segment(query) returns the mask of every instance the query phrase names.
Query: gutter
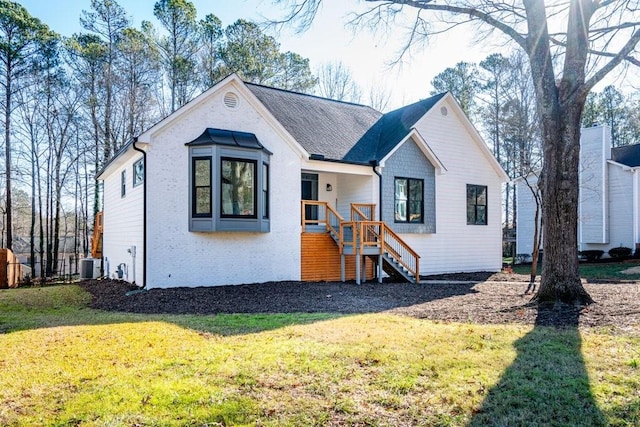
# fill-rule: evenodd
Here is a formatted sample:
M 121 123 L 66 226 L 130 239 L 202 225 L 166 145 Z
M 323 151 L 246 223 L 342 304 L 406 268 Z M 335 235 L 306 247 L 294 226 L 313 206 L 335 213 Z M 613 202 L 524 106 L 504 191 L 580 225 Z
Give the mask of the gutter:
M 632 186 L 633 195 L 632 196 L 632 202 L 633 210 L 632 214 L 633 222 L 633 239 L 635 247 L 634 250 L 634 254 L 638 252 L 638 246 L 640 242 L 640 198 L 639 194 L 640 188 L 640 169 L 634 167 L 633 171 Z
M 369 163 L 372 167 L 373 171 L 379 178 L 379 199 L 378 203 L 379 207 L 379 221 L 383 221 L 382 214 L 383 213 L 382 206 L 382 176 L 380 172 L 378 172 L 377 168 L 379 165 L 379 161 L 377 160 L 370 160 Z
M 143 175 L 143 253 L 142 284 L 141 289 L 144 289 L 146 286 L 147 268 L 147 177 L 146 152 L 140 148 L 135 145 L 138 141 L 138 137 L 134 137 L 132 144 L 133 149 L 137 151 L 142 153 L 143 157 L 144 174 Z

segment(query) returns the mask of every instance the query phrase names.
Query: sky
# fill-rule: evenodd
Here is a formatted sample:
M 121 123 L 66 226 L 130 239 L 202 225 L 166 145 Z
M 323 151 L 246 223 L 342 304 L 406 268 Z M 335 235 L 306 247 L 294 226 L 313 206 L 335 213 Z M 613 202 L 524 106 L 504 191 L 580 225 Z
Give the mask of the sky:
M 441 35 L 427 46 L 415 52 L 401 65 L 390 68 L 389 63 L 395 58 L 399 50 L 402 38 L 399 31 L 388 37 L 374 35 L 362 28 L 356 33 L 345 27 L 348 15 L 359 3 L 355 0 L 328 0 L 311 28 L 303 34 L 296 34 L 292 31 L 285 30 L 275 36 L 281 45 L 281 50 L 295 52 L 309 59 L 312 71 L 329 62 L 341 62 L 348 67 L 354 79 L 363 90 L 362 103 L 366 103 L 371 87 L 382 88 L 389 96 L 390 101 L 387 109 L 396 108 L 429 96 L 430 82 L 437 74 L 461 61 L 478 62 L 491 53 L 474 45 L 467 31 L 462 30 Z M 83 31 L 79 19 L 83 10 L 91 11 L 90 0 L 18 0 L 31 14 L 45 23 L 53 30 L 64 36 Z M 210 12 L 220 18 L 224 28 L 240 18 L 262 22 L 267 18 L 282 17 L 283 9 L 273 5 L 270 0 L 193 0 L 200 19 Z M 136 28 L 144 19 L 159 25 L 153 14 L 153 7 L 156 0 L 118 0 L 120 4 L 127 12 Z

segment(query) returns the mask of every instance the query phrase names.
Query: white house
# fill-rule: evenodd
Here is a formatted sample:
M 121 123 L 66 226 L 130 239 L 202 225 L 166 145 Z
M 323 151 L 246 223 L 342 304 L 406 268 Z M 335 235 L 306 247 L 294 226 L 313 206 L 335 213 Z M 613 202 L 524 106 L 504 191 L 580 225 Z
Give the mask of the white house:
M 232 74 L 125 145 L 98 175 L 104 186 L 103 258 L 106 276 L 121 278 L 145 287 L 204 286 L 287 280 L 331 280 L 381 276 L 383 271 L 400 271 L 408 281 L 422 274 L 474 271 L 498 271 L 501 267 L 501 184 L 508 178 L 450 93 L 441 94 L 385 114 L 364 106 L 244 82 Z
M 640 242 L 640 144 L 611 148 L 611 130 L 608 125 L 581 129 L 580 178 L 578 240 L 579 245 L 578 250 L 601 250 L 606 253 L 609 249 L 622 246 L 635 249 Z M 535 204 L 533 194 L 524 181 L 520 180 L 517 184 L 517 254 L 530 254 L 532 250 Z M 527 179 L 535 190 L 536 179 L 534 175 Z

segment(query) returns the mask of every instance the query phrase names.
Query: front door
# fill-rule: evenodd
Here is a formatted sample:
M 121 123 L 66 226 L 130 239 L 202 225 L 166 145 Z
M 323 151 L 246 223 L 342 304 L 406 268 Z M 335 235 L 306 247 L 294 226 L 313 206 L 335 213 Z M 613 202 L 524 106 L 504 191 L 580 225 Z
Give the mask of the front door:
M 318 174 L 306 173 L 302 173 L 301 198 L 303 200 L 307 200 L 318 201 Z M 305 216 L 307 220 L 318 220 L 318 206 L 305 206 Z

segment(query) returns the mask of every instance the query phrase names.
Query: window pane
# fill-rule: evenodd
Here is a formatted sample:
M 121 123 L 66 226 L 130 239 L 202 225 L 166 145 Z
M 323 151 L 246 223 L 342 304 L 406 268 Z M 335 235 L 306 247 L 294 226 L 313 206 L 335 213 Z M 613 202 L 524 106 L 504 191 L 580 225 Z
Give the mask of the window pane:
M 403 179 L 396 179 L 395 182 L 395 196 L 396 200 L 407 200 L 407 180 Z
M 467 205 L 475 205 L 476 203 L 476 187 L 472 185 L 467 185 Z
M 481 224 L 483 225 L 487 223 L 486 216 L 486 207 L 484 206 L 478 206 L 477 205 L 476 210 L 477 215 L 475 224 Z
M 269 218 L 268 201 L 268 164 L 263 164 L 262 189 L 262 210 L 263 218 Z
M 409 181 L 410 185 L 410 199 L 413 201 L 422 201 L 423 197 L 423 184 L 422 180 L 411 180 Z
M 486 187 L 482 186 L 476 186 L 477 196 L 477 202 L 475 202 L 479 205 L 485 205 L 485 207 L 487 203 L 486 200 Z
M 406 210 L 407 202 L 402 200 L 396 200 L 395 205 L 395 221 L 406 221 L 407 219 L 407 214 Z
M 198 215 L 211 214 L 211 187 L 200 187 L 196 188 L 195 195 L 195 214 Z
M 196 159 L 195 162 L 195 186 L 199 187 L 206 186 L 210 186 L 211 176 L 211 168 L 210 159 Z
M 221 211 L 222 215 L 237 216 L 256 216 L 254 201 L 255 181 L 255 162 L 238 160 L 222 159 L 222 181 L 221 204 Z
M 467 207 L 467 223 L 470 224 L 475 224 L 475 205 L 471 204 L 468 204 Z
M 134 163 L 133 168 L 133 185 L 136 186 L 142 183 L 144 178 L 144 167 L 143 160 L 141 159 Z
M 412 200 L 410 203 L 410 212 L 409 221 L 412 222 L 422 222 L 422 201 L 418 200 Z
M 123 170 L 121 173 L 121 197 L 124 197 L 126 194 L 126 170 Z

